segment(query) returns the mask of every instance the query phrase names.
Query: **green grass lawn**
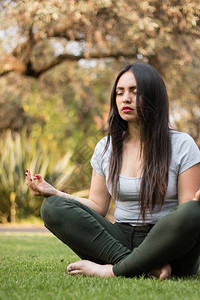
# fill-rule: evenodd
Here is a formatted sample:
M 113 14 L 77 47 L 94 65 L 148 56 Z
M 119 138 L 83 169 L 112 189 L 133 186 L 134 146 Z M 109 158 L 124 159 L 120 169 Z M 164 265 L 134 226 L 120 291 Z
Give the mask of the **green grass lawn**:
M 84 299 L 88 300 L 93 299 L 121 299 L 119 300 L 131 299 L 135 300 L 140 299 L 150 299 L 154 300 L 159 299 L 174 299 L 195 300 L 200 299 L 200 272 L 196 276 L 185 279 L 177 279 L 165 280 L 137 278 L 125 278 L 121 277 L 115 278 L 102 278 L 78 276 L 69 276 L 66 272 L 66 266 L 71 262 L 78 260 L 78 257 L 67 247 L 61 242 L 51 235 L 23 234 L 0 234 L 0 300 L 35 299 L 50 299 L 54 300 L 59 299 Z

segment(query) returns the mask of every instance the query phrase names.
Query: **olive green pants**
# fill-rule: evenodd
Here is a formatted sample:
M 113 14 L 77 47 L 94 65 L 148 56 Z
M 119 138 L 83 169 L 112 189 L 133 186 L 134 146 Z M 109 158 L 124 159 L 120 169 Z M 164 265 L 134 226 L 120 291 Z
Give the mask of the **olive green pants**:
M 148 273 L 151 269 L 162 266 L 167 263 L 170 263 L 172 267 L 172 274 L 179 276 L 192 275 L 197 273 L 199 267 L 200 245 L 200 202 L 192 200 L 176 207 L 167 215 L 161 219 L 154 225 L 140 226 L 134 227 L 128 224 L 123 224 L 117 223 L 113 224 L 93 210 L 75 200 L 55 196 L 51 196 L 44 201 L 41 210 L 41 215 L 45 225 L 50 231 L 64 243 L 70 247 L 80 258 L 90 260 L 102 264 L 112 264 L 115 276 L 121 276 L 132 277 Z

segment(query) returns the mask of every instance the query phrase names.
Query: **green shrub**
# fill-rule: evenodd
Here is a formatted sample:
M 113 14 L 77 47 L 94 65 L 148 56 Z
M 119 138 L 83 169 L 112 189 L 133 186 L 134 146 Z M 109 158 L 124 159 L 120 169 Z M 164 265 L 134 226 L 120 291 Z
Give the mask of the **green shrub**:
M 31 214 L 39 215 L 39 212 L 42 201 L 43 200 L 39 197 L 32 196 L 28 190 L 25 181 L 25 170 L 30 167 L 32 174 L 36 173 L 40 173 L 44 179 L 51 183 L 59 189 L 64 190 L 76 166 L 70 162 L 71 153 L 69 151 L 64 157 L 58 158 L 49 151 L 47 144 L 45 148 L 44 142 L 42 147 L 39 147 L 34 139 L 28 138 L 27 139 L 26 134 L 21 135 L 16 133 L 13 137 L 9 131 L 4 138 L 0 142 L 0 218 L 0 222 L 12 221 L 11 220 L 15 210 L 18 218 L 21 218 Z

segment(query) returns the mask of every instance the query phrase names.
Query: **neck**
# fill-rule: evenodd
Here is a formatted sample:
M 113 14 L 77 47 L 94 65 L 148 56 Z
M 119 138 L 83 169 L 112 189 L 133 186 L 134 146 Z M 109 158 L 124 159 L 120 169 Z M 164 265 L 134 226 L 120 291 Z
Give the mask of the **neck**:
M 137 141 L 135 140 L 139 141 L 140 140 L 140 136 L 138 123 L 134 122 L 135 123 L 128 123 L 128 135 L 130 140 L 134 140 Z

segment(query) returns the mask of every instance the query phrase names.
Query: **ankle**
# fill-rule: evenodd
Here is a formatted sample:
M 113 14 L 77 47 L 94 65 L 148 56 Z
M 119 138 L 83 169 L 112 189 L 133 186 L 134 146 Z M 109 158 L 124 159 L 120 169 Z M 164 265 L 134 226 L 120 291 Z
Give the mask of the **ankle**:
M 155 277 L 161 279 L 169 279 L 171 276 L 171 265 L 169 264 L 168 264 L 164 265 L 164 266 L 160 268 L 156 268 L 152 270 L 151 271 L 148 275 L 150 277 Z

